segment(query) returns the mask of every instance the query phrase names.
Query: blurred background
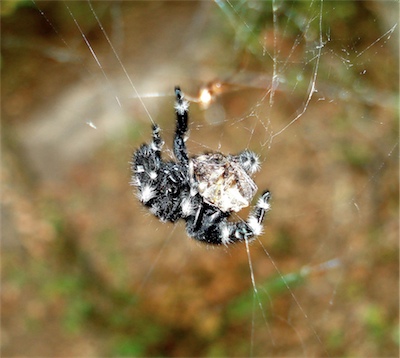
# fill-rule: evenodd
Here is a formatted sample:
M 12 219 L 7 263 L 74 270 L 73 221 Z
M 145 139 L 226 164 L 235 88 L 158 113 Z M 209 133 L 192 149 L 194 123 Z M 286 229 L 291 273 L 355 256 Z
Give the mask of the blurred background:
M 1 254 L 2 356 L 83 357 L 116 356 L 332 356 L 393 357 L 399 354 L 399 231 L 398 138 L 399 72 L 398 1 L 167 1 L 86 1 L 62 2 L 21 0 L 1 2 L 1 115 L 2 185 Z M 141 206 L 130 187 L 129 162 L 134 149 L 151 138 L 151 118 L 161 126 L 165 144 L 164 158 L 170 157 L 174 126 L 174 85 L 179 85 L 191 101 L 189 151 L 193 154 L 211 150 L 234 154 L 248 148 L 259 153 L 263 168 L 254 176 L 260 192 L 267 188 L 273 193 L 272 209 L 267 218 L 263 235 L 246 250 L 246 244 L 210 248 L 187 237 L 183 224 L 161 223 Z M 245 218 L 249 210 L 244 210 L 232 219 Z

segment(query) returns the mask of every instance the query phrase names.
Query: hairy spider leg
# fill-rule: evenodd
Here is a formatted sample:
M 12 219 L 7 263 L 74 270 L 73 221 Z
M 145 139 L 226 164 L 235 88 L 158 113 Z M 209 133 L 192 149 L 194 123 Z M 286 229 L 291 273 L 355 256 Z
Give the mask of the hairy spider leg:
M 253 234 L 252 236 L 257 236 L 261 234 L 263 229 L 262 224 L 265 218 L 266 213 L 270 210 L 270 206 L 269 202 L 271 198 L 271 193 L 267 189 L 261 196 L 258 200 L 257 203 L 253 209 L 247 220 L 247 225 L 250 227 Z
M 175 87 L 176 101 L 174 108 L 176 112 L 176 128 L 174 142 L 174 153 L 177 160 L 181 163 L 185 165 L 189 165 L 189 160 L 186 148 L 184 136 L 188 129 L 188 111 L 189 103 L 185 100 L 182 92 L 179 87 Z
M 153 184 L 154 180 L 158 177 L 160 168 L 162 164 L 161 157 L 161 150 L 164 143 L 160 136 L 160 129 L 157 125 L 153 125 L 152 130 L 152 135 L 153 139 L 151 143 L 142 145 L 134 154 L 131 164 L 133 174 L 131 184 L 132 185 L 137 187 L 137 194 L 140 201 L 145 205 L 150 206 L 151 202 L 156 196 L 156 188 Z
M 137 187 L 137 195 L 140 201 L 156 216 L 162 221 L 169 221 L 174 222 L 183 216 L 183 209 L 188 214 L 192 209 L 192 205 L 190 199 L 190 185 L 188 165 L 189 161 L 183 136 L 187 130 L 188 115 L 187 111 L 188 107 L 188 102 L 183 99 L 183 95 L 178 87 L 176 90 L 176 101 L 175 106 L 177 117 L 176 131 L 174 143 L 174 152 L 178 161 L 163 161 L 161 155 L 161 150 L 164 143 L 160 136 L 160 130 L 157 124 L 152 126 L 152 141 L 147 144 L 143 144 L 134 154 L 132 162 L 132 170 L 133 174 L 131 184 Z
M 221 238 L 222 244 L 226 245 L 233 242 L 238 241 L 252 240 L 256 236 L 262 235 L 263 228 L 262 224 L 265 218 L 265 214 L 270 210 L 270 206 L 269 202 L 271 197 L 270 191 L 265 191 L 258 200 L 255 206 L 245 222 L 228 222 L 222 223 L 221 228 L 222 233 Z
M 197 240 L 215 245 L 227 245 L 235 242 L 248 240 L 251 241 L 255 236 L 259 236 L 262 232 L 263 228 L 262 224 L 265 218 L 265 214 L 270 210 L 270 206 L 269 202 L 272 195 L 267 191 L 262 194 L 254 208 L 246 221 L 230 222 L 227 219 L 230 214 L 222 212 L 211 205 L 205 204 L 199 208 L 196 214 L 190 217 L 186 218 L 187 228 L 188 234 Z
M 152 149 L 155 151 L 157 156 L 161 157 L 161 150 L 164 144 L 164 142 L 161 138 L 159 132 L 160 134 L 160 129 L 158 125 L 156 124 L 155 123 L 152 127 L 152 136 L 153 140 L 151 144 Z

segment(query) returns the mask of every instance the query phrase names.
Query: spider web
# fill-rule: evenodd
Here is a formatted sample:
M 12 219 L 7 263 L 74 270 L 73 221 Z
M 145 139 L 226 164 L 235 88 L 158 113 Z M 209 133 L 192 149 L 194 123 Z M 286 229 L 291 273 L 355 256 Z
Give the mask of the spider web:
M 35 355 L 85 355 L 152 356 L 396 356 L 398 349 L 398 133 L 398 2 L 345 2 L 221 1 L 210 2 L 33 2 L 16 10 L 22 24 L 25 18 L 32 35 L 16 31 L 11 21 L 3 26 L 4 67 L 8 66 L 10 58 L 23 59 L 27 65 L 22 84 L 10 86 L 16 70 L 4 75 L 4 114 L 11 139 L 6 148 L 7 172 L 28 178 L 29 185 L 19 179 L 5 191 L 6 203 L 15 213 L 12 233 L 24 253 L 16 252 L 13 245 L 6 246 L 10 262 L 20 262 L 24 275 L 6 260 L 7 283 L 13 293 L 2 296 L 11 313 L 26 302 L 28 309 L 19 316 L 37 326 L 52 317 L 51 323 L 33 331 L 23 324 L 11 324 L 6 313 L 4 321 L 8 339 L 3 351 L 9 355 L 28 354 L 25 346 L 16 337 L 34 336 L 37 343 L 29 350 Z M 151 123 L 159 123 L 166 146 L 165 157 L 172 156 L 174 86 L 179 84 L 191 103 L 188 148 L 191 155 L 211 150 L 234 154 L 248 148 L 261 155 L 262 169 L 254 176 L 260 192 L 268 187 L 272 194 L 272 209 L 267 218 L 263 235 L 255 242 L 225 248 L 204 246 L 187 238 L 183 224 L 161 224 L 140 206 L 128 187 L 130 154 L 142 143 L 151 139 Z M 243 220 L 248 213 L 245 209 L 232 219 Z M 22 186 L 29 200 L 17 194 Z M 21 100 L 27 92 L 32 101 Z

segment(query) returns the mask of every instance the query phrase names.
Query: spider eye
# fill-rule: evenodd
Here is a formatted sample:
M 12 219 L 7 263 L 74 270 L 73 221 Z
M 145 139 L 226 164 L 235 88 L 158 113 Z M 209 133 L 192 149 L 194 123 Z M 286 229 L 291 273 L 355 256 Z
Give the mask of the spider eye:
M 245 150 L 238 155 L 238 159 L 240 164 L 245 171 L 249 174 L 251 175 L 258 171 L 260 168 L 259 158 L 254 152 L 247 150 Z

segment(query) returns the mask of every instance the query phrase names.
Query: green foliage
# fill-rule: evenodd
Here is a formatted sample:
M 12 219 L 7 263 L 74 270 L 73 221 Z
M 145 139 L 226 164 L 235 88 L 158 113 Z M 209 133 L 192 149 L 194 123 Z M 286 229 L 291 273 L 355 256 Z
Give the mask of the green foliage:
M 141 341 L 133 337 L 120 337 L 114 345 L 112 352 L 112 356 L 129 357 L 139 357 L 145 355 L 145 347 Z
M 18 8 L 25 7 L 32 7 L 33 5 L 32 1 L 28 0 L 2 0 L 1 3 L 1 14 L 0 12 L 1 17 L 5 17 L 13 15 L 17 10 Z
M 93 310 L 93 306 L 91 302 L 87 300 L 80 296 L 73 297 L 75 298 L 70 297 L 69 301 L 64 314 L 62 322 L 64 327 L 68 332 L 75 333 L 80 333 L 83 327 L 90 315 Z
M 363 319 L 366 326 L 369 334 L 371 338 L 377 341 L 381 341 L 383 337 L 387 332 L 387 322 L 383 311 L 381 307 L 374 305 L 370 305 L 363 311 Z
M 291 289 L 300 285 L 304 284 L 308 272 L 305 270 L 301 270 L 301 271 L 284 275 L 277 275 L 270 278 L 257 287 L 258 295 L 252 290 L 244 294 L 236 300 L 234 301 L 229 310 L 229 315 L 234 319 L 241 319 L 250 317 L 256 308 L 260 303 L 265 309 L 265 307 L 269 301 L 280 295 L 289 293 L 288 287 Z
M 62 303 L 61 320 L 63 326 L 67 332 L 74 333 L 78 333 L 81 331 L 90 315 L 93 310 L 93 303 L 90 298 L 86 293 L 85 281 L 79 275 L 58 273 L 50 276 L 47 274 L 47 280 L 42 287 L 42 293 L 45 300 L 51 302 L 56 305 Z
M 331 350 L 338 349 L 341 347 L 343 347 L 343 345 L 345 341 L 345 331 L 341 329 L 336 329 L 332 331 L 331 331 L 328 336 L 327 339 L 327 343 L 329 347 Z
M 148 355 L 149 349 L 153 346 L 162 341 L 165 335 L 165 329 L 152 320 L 148 319 L 144 320 L 136 320 L 131 324 L 135 326 L 134 332 L 129 332 L 121 334 L 116 338 L 112 346 L 111 352 L 111 356 L 134 357 L 143 356 Z

